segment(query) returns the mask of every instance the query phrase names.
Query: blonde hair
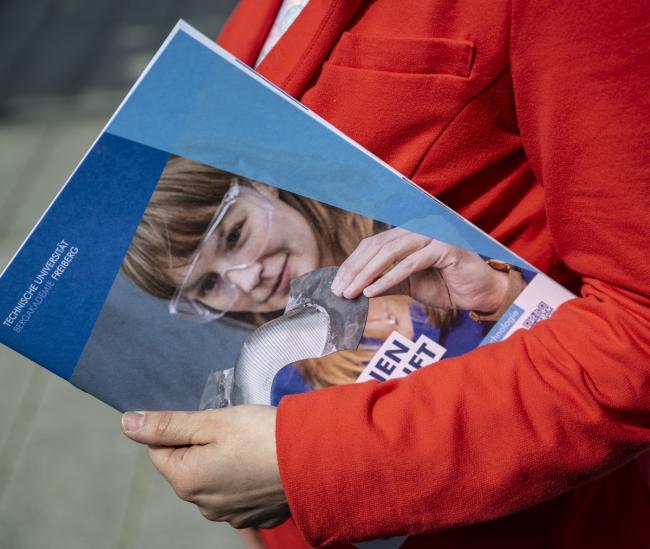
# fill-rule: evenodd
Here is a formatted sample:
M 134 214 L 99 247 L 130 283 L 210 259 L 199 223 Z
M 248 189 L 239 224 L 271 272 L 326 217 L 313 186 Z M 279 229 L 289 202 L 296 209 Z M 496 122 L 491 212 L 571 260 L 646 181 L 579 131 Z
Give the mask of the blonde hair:
M 233 174 L 180 157 L 172 157 L 167 164 L 146 209 L 122 264 L 123 272 L 140 287 L 150 294 L 162 299 L 171 299 L 176 291 L 176 283 L 172 275 L 173 270 L 188 264 L 221 201 L 232 183 Z M 321 257 L 330 256 L 336 265 L 341 264 L 354 250 L 362 239 L 387 229 L 386 225 L 365 217 L 279 189 L 278 198 L 302 214 L 317 233 Z M 316 359 L 310 359 L 297 363 L 307 383 L 317 387 L 353 382 L 374 350 L 368 346 L 355 351 L 344 351 Z M 256 326 L 281 315 L 280 311 L 272 313 L 228 313 L 229 316 Z M 437 324 L 444 323 L 450 312 L 431 309 L 428 316 Z M 250 185 L 250 181 L 241 178 L 241 183 Z

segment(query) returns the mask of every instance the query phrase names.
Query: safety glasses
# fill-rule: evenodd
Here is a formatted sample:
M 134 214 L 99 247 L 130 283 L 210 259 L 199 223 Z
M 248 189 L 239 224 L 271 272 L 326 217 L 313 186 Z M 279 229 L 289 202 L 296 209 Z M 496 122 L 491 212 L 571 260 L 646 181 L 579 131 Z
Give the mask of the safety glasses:
M 182 281 L 169 303 L 169 313 L 177 317 L 203 323 L 221 318 L 229 311 L 238 309 L 238 303 L 242 302 L 243 292 L 227 277 L 231 271 L 247 268 L 257 261 L 266 247 L 271 231 L 273 206 L 269 198 L 262 193 L 250 187 L 241 185 L 239 178 L 233 176 L 233 182 L 221 202 L 190 260 L 182 277 Z

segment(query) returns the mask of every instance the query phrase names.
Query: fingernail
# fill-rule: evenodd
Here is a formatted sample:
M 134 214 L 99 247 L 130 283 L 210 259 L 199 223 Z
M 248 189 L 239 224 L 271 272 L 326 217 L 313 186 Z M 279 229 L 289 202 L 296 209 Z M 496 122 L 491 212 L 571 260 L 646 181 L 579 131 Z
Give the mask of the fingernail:
M 342 296 L 349 299 L 353 299 L 354 293 L 355 293 L 357 288 L 356 285 L 350 285 L 344 289 L 341 293 Z
M 145 415 L 140 412 L 128 412 L 122 415 L 122 427 L 125 432 L 134 432 L 139 430 L 142 426 L 144 422 Z
M 331 290 L 335 295 L 340 296 L 341 290 L 341 279 L 337 276 L 335 276 L 331 286 Z

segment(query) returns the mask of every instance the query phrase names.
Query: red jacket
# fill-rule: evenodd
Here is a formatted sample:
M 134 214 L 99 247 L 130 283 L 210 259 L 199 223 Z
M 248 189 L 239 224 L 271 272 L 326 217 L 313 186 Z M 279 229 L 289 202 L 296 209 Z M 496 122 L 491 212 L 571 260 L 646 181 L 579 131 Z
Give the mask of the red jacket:
M 508 0 L 312 0 L 259 68 L 260 72 L 491 235 L 582 296 L 559 308 L 553 318 L 506 340 L 422 370 L 400 381 L 338 387 L 283 399 L 278 411 L 277 444 L 281 474 L 295 523 L 308 542 L 315 545 L 402 534 L 413 535 L 405 547 L 647 547 L 650 542 L 650 496 L 635 458 L 650 447 L 650 207 L 649 9 L 645 0 L 575 2 Z M 281 0 L 243 0 L 220 35 L 220 43 L 247 62 L 253 64 Z M 288 522 L 266 538 L 270 547 L 301 547 L 300 537 Z

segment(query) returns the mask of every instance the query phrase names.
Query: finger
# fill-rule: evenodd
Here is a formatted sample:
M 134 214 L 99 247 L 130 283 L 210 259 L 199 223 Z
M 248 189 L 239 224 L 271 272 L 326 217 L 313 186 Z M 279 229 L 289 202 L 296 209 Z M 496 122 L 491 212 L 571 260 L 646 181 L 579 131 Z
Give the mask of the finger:
M 407 281 L 413 274 L 431 267 L 432 263 L 432 257 L 431 250 L 428 246 L 417 251 L 398 263 L 394 268 L 378 279 L 364 290 L 364 294 L 368 297 L 374 297 L 390 293 L 394 293 L 392 290 Z
M 357 247 L 340 266 L 334 279 L 332 285 L 332 292 L 336 295 L 341 296 L 343 291 L 351 282 L 365 264 L 380 250 L 382 246 L 394 239 L 399 237 L 403 231 L 402 229 L 391 229 L 362 240 Z
M 429 242 L 430 238 L 411 233 L 407 233 L 382 245 L 376 254 L 361 269 L 355 277 L 343 291 L 342 295 L 347 298 L 351 299 L 357 297 L 366 287 L 370 285 L 388 269 L 395 263 L 403 260 L 415 252 L 426 246 Z
M 466 251 L 461 248 L 456 247 L 444 242 L 438 240 L 432 239 L 427 246 L 426 249 L 430 262 L 428 266 L 441 270 L 451 266 L 459 261 L 460 255 Z
M 158 471 L 169 480 L 168 470 L 169 471 L 173 470 L 173 466 L 169 463 L 172 461 L 172 457 L 177 450 L 181 450 L 188 447 L 158 446 L 148 446 L 147 451 L 150 459 Z
M 197 444 L 206 444 L 212 441 L 214 435 L 206 424 L 207 412 L 177 412 L 165 411 L 163 412 L 128 412 L 122 416 L 122 429 L 125 435 L 135 441 L 152 446 L 181 446 Z
M 175 479 L 175 475 L 180 474 L 179 464 L 182 463 L 184 457 L 192 446 L 149 446 L 147 448 L 148 454 L 153 464 L 160 473 L 172 484 Z
M 151 460 L 155 467 L 169 483 L 179 498 L 185 501 L 191 502 L 195 502 L 199 496 L 201 491 L 201 481 L 193 467 L 196 467 L 196 463 L 192 464 L 188 458 L 190 453 L 197 450 L 200 446 L 187 446 L 185 447 L 148 447 L 148 453 Z

